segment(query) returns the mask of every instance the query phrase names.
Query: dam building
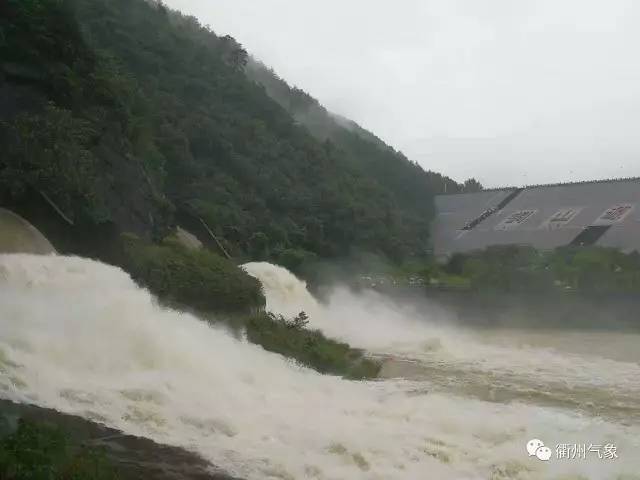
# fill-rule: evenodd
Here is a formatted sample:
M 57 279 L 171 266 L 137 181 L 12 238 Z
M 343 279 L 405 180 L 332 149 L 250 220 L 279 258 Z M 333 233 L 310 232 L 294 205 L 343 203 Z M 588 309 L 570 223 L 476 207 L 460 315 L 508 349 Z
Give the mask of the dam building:
M 640 251 L 640 178 L 625 179 L 486 190 L 475 193 L 440 195 L 435 198 L 436 215 L 432 228 L 433 253 L 440 261 L 449 258 L 452 254 L 469 252 L 496 245 L 529 245 L 542 250 L 571 245 L 593 245 L 616 248 L 625 252 Z

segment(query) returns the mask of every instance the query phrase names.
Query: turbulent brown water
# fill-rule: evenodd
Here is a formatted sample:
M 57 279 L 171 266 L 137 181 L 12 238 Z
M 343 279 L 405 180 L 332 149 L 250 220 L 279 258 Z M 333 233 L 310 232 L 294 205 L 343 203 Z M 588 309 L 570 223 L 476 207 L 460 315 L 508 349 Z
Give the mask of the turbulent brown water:
M 202 322 L 195 317 L 161 308 L 120 270 L 79 258 L 0 255 L 0 396 L 94 419 L 129 433 L 190 449 L 235 475 L 251 479 L 426 479 L 557 480 L 580 479 L 640 480 L 640 372 L 634 338 L 614 335 L 526 331 L 474 330 L 450 326 L 436 309 L 398 305 L 374 293 L 355 294 L 338 288 L 324 305 L 314 301 L 300 281 L 284 269 L 268 264 L 249 264 L 245 268 L 264 283 L 269 308 L 287 315 L 305 309 L 315 327 L 387 360 L 384 380 L 373 382 L 352 382 L 312 372 Z M 585 460 L 539 460 L 526 454 L 525 443 L 537 437 L 553 449 L 556 444 L 615 444 L 619 458 L 609 461 L 590 454 Z

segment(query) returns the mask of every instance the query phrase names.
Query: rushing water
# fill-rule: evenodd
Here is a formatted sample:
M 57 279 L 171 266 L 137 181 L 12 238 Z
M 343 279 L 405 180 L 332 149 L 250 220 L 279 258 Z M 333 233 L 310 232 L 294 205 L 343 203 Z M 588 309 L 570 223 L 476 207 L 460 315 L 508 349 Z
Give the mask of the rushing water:
M 245 268 L 264 283 L 270 309 L 288 314 L 306 310 L 313 326 L 387 360 L 384 381 L 352 382 L 318 374 L 241 341 L 221 329 L 213 328 L 190 315 L 161 308 L 121 270 L 88 260 L 52 256 L 0 255 L 0 396 L 49 407 L 102 422 L 130 433 L 192 449 L 231 473 L 250 479 L 333 479 L 420 480 L 484 479 L 499 480 L 640 479 L 640 368 L 633 340 L 604 335 L 590 340 L 599 348 L 579 349 L 586 337 L 563 337 L 563 333 L 476 331 L 449 326 L 444 313 L 424 307 L 409 309 L 372 293 L 357 295 L 338 288 L 322 306 L 312 298 L 301 282 L 284 269 L 266 264 L 249 264 Z M 585 460 L 540 460 L 526 455 L 525 444 L 530 438 L 540 438 L 553 448 L 559 443 L 616 444 L 618 460 L 604 460 L 591 453 Z

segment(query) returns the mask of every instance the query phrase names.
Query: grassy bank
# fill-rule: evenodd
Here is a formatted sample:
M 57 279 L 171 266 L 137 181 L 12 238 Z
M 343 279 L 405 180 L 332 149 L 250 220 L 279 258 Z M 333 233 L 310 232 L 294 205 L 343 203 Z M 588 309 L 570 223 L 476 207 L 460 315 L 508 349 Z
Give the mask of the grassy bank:
M 0 478 L 7 480 L 115 480 L 120 478 L 117 471 L 108 461 L 104 453 L 97 449 L 89 448 L 71 441 L 67 433 L 56 426 L 41 422 L 35 422 L 30 420 L 20 419 L 14 432 L 0 433 Z
M 305 328 L 307 324 L 306 316 L 302 313 L 294 319 L 288 319 L 268 313 L 260 313 L 249 318 L 246 323 L 247 336 L 250 342 L 260 345 L 269 351 L 281 354 L 294 359 L 300 363 L 316 370 L 321 373 L 340 375 L 352 379 L 362 379 L 375 378 L 379 373 L 381 366 L 376 362 L 365 358 L 362 351 L 352 348 L 347 344 L 327 338 L 319 331 Z
M 159 444 L 147 438 L 130 435 L 83 418 L 32 405 L 18 404 L 0 399 L 0 479 L 5 480 L 208 480 L 241 480 L 213 469 L 210 463 L 197 455 L 181 448 Z

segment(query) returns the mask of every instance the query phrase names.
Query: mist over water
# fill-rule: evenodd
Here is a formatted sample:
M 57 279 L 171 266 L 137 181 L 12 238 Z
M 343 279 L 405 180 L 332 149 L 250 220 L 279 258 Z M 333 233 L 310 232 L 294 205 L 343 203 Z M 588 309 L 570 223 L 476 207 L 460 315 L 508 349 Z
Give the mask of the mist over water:
M 308 312 L 312 326 L 388 360 L 386 379 L 374 382 L 353 382 L 318 374 L 236 338 L 223 329 L 214 328 L 191 315 L 161 308 L 121 270 L 85 259 L 52 256 L 0 255 L 0 396 L 76 414 L 156 441 L 189 448 L 231 473 L 250 479 L 486 479 L 497 480 L 640 479 L 640 425 L 633 413 L 637 410 L 639 369 L 637 361 L 558 350 L 543 340 L 502 342 L 489 335 L 450 326 L 439 311 L 399 305 L 375 293 L 356 294 L 337 288 L 322 305 L 310 296 L 301 282 L 284 269 L 266 264 L 249 264 L 244 268 L 263 282 L 269 308 L 286 315 Z M 538 437 L 553 447 L 556 443 L 616 443 L 619 457 L 615 462 L 596 459 L 541 462 L 526 455 L 525 442 Z M 500 386 L 498 398 L 481 393 L 481 382 Z M 546 401 L 522 394 L 525 388 L 548 393 Z M 599 415 L 615 409 L 631 412 L 625 420 L 619 415 Z

